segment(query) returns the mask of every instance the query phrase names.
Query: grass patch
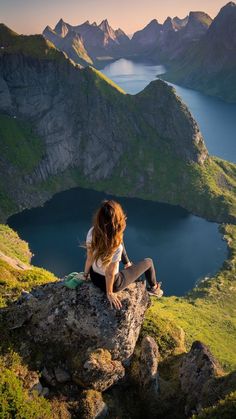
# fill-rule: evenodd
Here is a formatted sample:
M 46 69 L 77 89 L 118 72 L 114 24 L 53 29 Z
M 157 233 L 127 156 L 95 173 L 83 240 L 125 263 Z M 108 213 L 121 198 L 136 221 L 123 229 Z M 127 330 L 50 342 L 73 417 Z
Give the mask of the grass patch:
M 54 45 L 49 41 L 44 38 L 43 35 L 36 34 L 34 35 L 20 35 L 13 31 L 1 22 L 0 26 L 0 30 L 1 46 L 5 48 L 0 50 L 0 54 L 7 53 L 23 53 L 32 57 L 46 59 L 59 59 L 64 60 L 65 56 L 63 53 L 56 49 Z
M 21 170 L 21 173 L 30 173 L 39 162 L 43 156 L 44 150 L 44 146 L 42 142 L 33 132 L 30 124 L 6 115 L 0 115 L 0 133 L 1 143 L 0 148 L 1 156 L 5 158 L 8 162 Z
M 236 226 L 228 225 L 224 225 L 225 238 L 227 239 L 230 251 L 230 257 L 225 263 L 222 269 L 212 278 L 201 282 L 197 288 L 187 295 L 183 297 L 171 297 L 163 298 L 159 301 L 154 301 L 147 313 L 143 328 L 143 333 L 152 335 L 160 345 L 160 349 L 163 355 L 171 352 L 175 349 L 174 342 L 176 342 L 176 329 L 181 328 L 185 331 L 187 349 L 190 349 L 192 342 L 196 340 L 200 340 L 207 345 L 226 371 L 232 371 L 236 369 L 235 337 L 236 335 L 236 309 L 235 305 L 236 297 Z

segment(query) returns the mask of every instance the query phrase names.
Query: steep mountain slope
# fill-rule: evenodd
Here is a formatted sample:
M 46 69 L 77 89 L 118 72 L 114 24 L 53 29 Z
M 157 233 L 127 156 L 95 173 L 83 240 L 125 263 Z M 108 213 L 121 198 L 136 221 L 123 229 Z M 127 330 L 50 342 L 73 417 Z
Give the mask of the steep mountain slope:
M 1 192 L 5 202 L 11 202 L 6 206 L 1 205 L 2 217 L 16 208 L 30 207 L 43 201 L 57 191 L 76 185 L 87 186 L 120 194 L 158 200 L 181 205 L 191 211 L 219 221 L 225 220 L 234 221 L 236 208 L 233 192 L 235 187 L 235 167 L 222 161 L 209 159 L 199 128 L 186 107 L 171 87 L 159 80 L 153 82 L 142 92 L 135 96 L 127 95 L 95 69 L 88 67 L 83 69 L 57 50 L 41 36 L 33 37 L 24 37 L 13 34 L 8 46 L 0 51 L 0 112 L 11 128 L 15 124 L 15 140 L 11 148 L 17 143 L 19 126 L 27 122 L 44 153 L 41 157 L 36 148 L 32 166 L 29 171 L 22 173 L 15 160 L 14 153 L 0 153 L 0 164 L 1 178 L 4 182 L 1 186 Z
M 76 63 L 80 64 L 84 66 L 93 63 L 92 59 L 89 56 L 84 46 L 83 38 L 78 34 L 71 30 L 64 31 L 64 36 L 60 36 L 57 32 L 53 30 L 48 26 L 43 31 L 43 36 L 54 44 L 56 48 L 65 52 L 68 56 L 70 58 Z
M 173 18 L 168 17 L 163 24 L 161 32 L 157 42 L 152 49 L 147 52 L 147 56 L 151 59 L 162 63 L 169 64 L 175 59 L 181 60 L 181 57 L 206 33 L 212 21 L 209 15 L 203 12 L 190 12 L 188 16 L 185 19 Z
M 231 2 L 221 9 L 219 13 L 213 21 L 206 34 L 182 56 L 180 61 L 178 57 L 175 63 L 173 63 L 164 78 L 204 92 L 210 95 L 216 96 L 231 102 L 236 102 L 236 61 L 235 57 L 236 49 L 236 7 L 235 3 Z
M 104 19 L 98 26 L 96 22 L 91 23 L 87 21 L 82 24 L 74 26 L 64 22 L 61 18 L 60 20 L 55 26 L 54 30 L 59 36 L 64 38 L 68 32 L 72 32 L 77 34 L 82 37 L 85 49 L 87 50 L 89 55 L 94 59 L 100 56 L 106 56 L 113 51 L 113 49 L 131 41 L 129 39 L 122 29 L 114 30 L 109 24 L 108 20 Z
M 162 30 L 162 25 L 158 23 L 157 19 L 153 19 L 152 21 L 141 30 L 135 32 L 132 38 L 130 46 L 133 49 L 140 52 L 145 48 L 149 47 L 158 42 L 159 37 Z

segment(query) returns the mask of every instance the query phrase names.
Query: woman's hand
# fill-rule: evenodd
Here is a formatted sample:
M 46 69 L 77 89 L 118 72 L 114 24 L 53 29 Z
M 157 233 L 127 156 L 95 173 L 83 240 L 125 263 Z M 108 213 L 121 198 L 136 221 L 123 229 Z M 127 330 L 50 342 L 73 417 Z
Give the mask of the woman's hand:
M 124 265 L 124 269 L 126 269 L 131 266 L 132 266 L 132 262 L 129 261 L 129 262 Z
M 114 305 L 114 308 L 119 310 L 120 308 L 121 310 L 122 306 L 120 299 L 115 295 L 116 294 L 112 292 L 108 294 L 107 293 L 107 297 L 110 303 L 112 309 Z

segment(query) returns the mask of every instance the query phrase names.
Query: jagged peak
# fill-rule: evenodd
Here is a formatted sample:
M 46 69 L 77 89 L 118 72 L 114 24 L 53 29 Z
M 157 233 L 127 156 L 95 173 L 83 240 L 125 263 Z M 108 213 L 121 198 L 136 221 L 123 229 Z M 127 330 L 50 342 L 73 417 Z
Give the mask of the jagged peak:
M 231 1 L 232 2 L 229 2 L 224 6 L 221 8 L 224 9 L 234 7 L 236 7 L 236 4 L 235 3 Z
M 108 20 L 109 19 L 104 19 L 98 26 L 100 29 L 105 30 L 109 29 L 110 27 Z
M 157 19 L 152 19 L 148 24 L 147 26 L 146 24 L 146 27 L 155 25 L 159 25 L 159 23 Z
M 164 22 L 163 25 L 163 29 L 166 30 L 174 30 L 174 27 L 173 20 L 169 15 Z
M 48 25 L 47 25 L 43 31 L 43 33 L 48 31 L 51 32 L 55 33 L 53 29 Z
M 220 9 L 219 13 L 216 17 L 216 18 L 221 15 L 224 15 L 229 13 L 229 14 L 236 11 L 236 4 L 233 2 L 228 2 L 227 4 Z
M 209 26 L 211 24 L 212 20 L 212 19 L 207 13 L 200 11 L 190 11 L 188 19 L 188 23 L 191 23 L 193 21 L 198 21 L 205 24 Z
M 1 36 L 4 32 L 4 34 L 7 34 L 11 36 L 19 36 L 19 34 L 14 31 L 6 25 L 4 23 L 0 23 L 0 32 Z

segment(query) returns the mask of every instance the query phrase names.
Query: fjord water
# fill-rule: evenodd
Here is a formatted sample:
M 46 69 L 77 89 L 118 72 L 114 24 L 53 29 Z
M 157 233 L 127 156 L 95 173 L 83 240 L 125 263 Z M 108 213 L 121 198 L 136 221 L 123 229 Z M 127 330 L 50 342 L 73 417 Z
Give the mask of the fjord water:
M 198 123 L 208 149 L 210 154 L 236 163 L 236 104 L 229 104 L 223 101 L 203 94 L 199 92 L 170 83 L 176 89 L 177 93 L 183 100 L 191 112 Z M 125 59 L 121 59 L 106 66 L 102 71 L 106 75 L 122 88 L 126 92 L 130 94 L 136 94 L 142 90 L 153 80 L 159 75 L 165 73 L 165 67 L 158 65 L 150 65 L 143 63 L 139 63 Z
M 163 288 L 166 295 L 182 295 L 192 288 L 200 278 L 214 274 L 221 266 L 227 255 L 227 249 L 226 244 L 218 230 L 218 225 L 192 215 L 178 207 L 138 199 L 114 198 L 119 200 L 128 215 L 125 243 L 130 259 L 135 262 L 145 257 L 152 257 L 156 267 L 158 279 L 163 282 Z M 103 193 L 79 188 L 76 188 L 56 195 L 42 207 L 25 211 L 10 218 L 8 222 L 11 227 L 18 231 L 21 237 L 29 242 L 31 250 L 35 255 L 32 260 L 33 264 L 43 267 L 53 272 L 60 277 L 73 271 L 80 271 L 84 269 L 85 251 L 80 245 L 85 241 L 87 231 L 91 225 L 92 215 L 100 203 L 102 199 L 112 198 Z

